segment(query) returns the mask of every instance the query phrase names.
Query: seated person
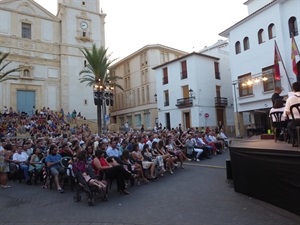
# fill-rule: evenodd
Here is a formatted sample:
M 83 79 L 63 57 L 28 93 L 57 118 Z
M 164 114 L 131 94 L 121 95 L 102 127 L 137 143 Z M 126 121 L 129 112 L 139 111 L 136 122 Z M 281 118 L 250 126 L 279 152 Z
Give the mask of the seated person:
M 142 164 L 143 169 L 150 169 L 150 175 L 149 179 L 154 179 L 156 178 L 154 174 L 155 172 L 155 166 L 156 166 L 155 162 L 146 160 L 142 155 L 141 151 L 139 150 L 139 146 L 138 144 L 134 144 L 133 146 L 133 150 L 131 154 L 134 161 Z
M 166 164 L 166 168 L 172 175 L 173 173 L 173 168 L 175 168 L 175 164 L 171 154 L 165 149 L 164 144 L 162 140 L 161 140 L 157 143 L 156 148 L 155 150 L 153 145 L 153 151 L 159 155 L 161 155 L 164 161 L 165 166 Z
M 281 132 L 281 128 L 286 127 L 287 125 L 286 116 L 284 112 L 285 107 L 282 99 L 277 99 L 274 104 L 270 111 L 269 116 L 272 122 L 272 126 L 275 128 L 277 128 L 276 131 L 276 140 L 278 139 Z M 270 114 L 274 112 L 282 112 L 282 114 L 281 119 L 280 117 L 281 122 L 277 122 L 275 116 Z
M 117 146 L 117 142 L 114 140 L 112 140 L 109 147 L 108 147 L 106 151 L 107 159 L 108 162 L 111 162 L 112 158 L 120 164 L 122 164 L 122 161 L 120 159 L 121 153 L 118 148 Z
M 129 151 L 130 150 L 124 150 L 122 154 L 121 158 L 123 162 L 123 167 L 130 172 L 137 175 L 138 176 L 134 177 L 131 180 L 132 187 L 134 184 L 134 178 L 137 178 L 138 178 L 137 185 L 140 185 L 140 180 L 146 183 L 150 182 L 144 177 L 144 172 L 142 166 L 138 163 L 132 161 L 134 160 L 131 160 L 131 155 Z
M 284 114 L 289 117 L 291 117 L 290 107 L 293 105 L 300 103 L 300 97 L 299 99 L 300 93 L 300 82 L 294 82 L 292 85 L 293 92 L 294 92 L 286 101 L 285 109 Z M 293 141 L 294 139 L 294 131 L 295 127 L 300 125 L 300 116 L 297 110 L 293 110 L 294 120 L 290 120 L 287 125 L 287 129 L 290 136 Z M 300 144 L 298 143 L 297 143 L 298 145 Z
M 30 157 L 30 160 L 29 165 L 30 163 L 29 171 L 33 170 L 34 169 L 39 173 L 42 169 L 43 166 L 41 162 L 41 153 L 40 149 L 36 147 L 36 148 L 33 149 L 33 152 Z
M 195 148 L 195 140 L 193 140 L 191 135 L 187 135 L 187 138 L 185 142 L 185 145 L 187 149 L 187 154 L 191 156 L 192 159 L 196 161 L 200 161 L 199 156 L 200 158 L 200 156 L 203 152 L 203 150 L 199 148 Z
M 58 147 L 55 145 L 51 145 L 49 151 L 49 156 L 48 154 L 45 160 L 46 165 L 50 168 L 50 170 L 51 174 L 54 176 L 54 180 L 57 187 L 57 190 L 61 193 L 65 192 L 64 191 L 61 186 L 59 180 L 59 174 L 64 175 L 65 173 L 65 169 L 60 163 L 62 158 L 60 154 L 56 153 L 58 152 Z
M 16 153 L 13 154 L 13 158 L 12 159 L 14 163 L 18 165 L 21 170 L 23 171 L 26 182 L 26 184 L 31 185 L 30 177 L 29 174 L 29 170 L 28 155 L 24 152 L 23 147 L 23 145 L 19 144 L 17 149 Z
M 99 175 L 100 176 L 104 174 L 106 179 L 111 180 L 116 179 L 117 183 L 117 187 L 121 194 L 127 195 L 130 193 L 126 190 L 125 179 L 130 179 L 131 177 L 135 177 L 135 175 L 130 173 L 122 167 L 112 158 L 111 164 L 106 160 L 105 156 L 105 152 L 101 150 L 96 150 L 95 153 L 95 157 L 92 162 L 91 164 L 93 167 L 95 175 Z
M 99 189 L 100 190 L 104 192 L 106 191 L 106 183 L 103 181 L 98 180 L 91 177 L 88 173 L 87 168 L 86 157 L 86 153 L 85 151 L 81 151 L 78 155 L 77 157 L 77 161 L 74 163 L 73 164 L 73 170 L 76 171 L 80 172 L 87 183 L 88 185 L 97 186 Z
M 217 136 L 218 141 L 219 140 L 223 140 L 225 144 L 225 147 L 229 147 L 230 143 L 231 145 L 231 140 L 224 134 L 223 129 L 220 129 L 219 134 Z
M 205 133 L 204 139 L 207 141 L 205 142 L 214 147 L 215 147 L 216 151 L 215 153 L 220 154 L 222 154 L 222 145 L 220 141 L 214 139 L 211 134 L 212 131 L 210 129 L 210 131 Z

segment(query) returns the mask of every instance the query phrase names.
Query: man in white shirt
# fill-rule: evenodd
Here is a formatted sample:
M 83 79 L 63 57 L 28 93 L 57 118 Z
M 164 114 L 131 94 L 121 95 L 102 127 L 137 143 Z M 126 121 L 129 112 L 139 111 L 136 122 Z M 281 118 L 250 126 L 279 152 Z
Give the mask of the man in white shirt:
M 26 182 L 26 184 L 31 185 L 31 183 L 29 173 L 28 156 L 23 150 L 23 146 L 21 145 L 19 145 L 17 149 L 17 152 L 13 154 L 13 162 L 17 164 L 20 168 L 23 171 Z
M 148 138 L 148 141 L 146 143 L 149 147 L 149 149 L 152 149 L 152 142 L 154 137 L 153 134 L 150 134 Z
M 294 119 L 296 119 L 297 120 L 293 120 L 291 115 L 290 108 L 293 105 L 300 103 L 300 82 L 294 82 L 292 85 L 293 92 L 294 92 L 286 101 L 285 110 L 285 114 L 289 117 L 290 121 L 288 122 L 287 129 L 289 134 L 293 141 L 294 139 L 294 130 L 296 126 L 300 126 L 300 115 L 298 111 L 295 107 L 293 110 Z

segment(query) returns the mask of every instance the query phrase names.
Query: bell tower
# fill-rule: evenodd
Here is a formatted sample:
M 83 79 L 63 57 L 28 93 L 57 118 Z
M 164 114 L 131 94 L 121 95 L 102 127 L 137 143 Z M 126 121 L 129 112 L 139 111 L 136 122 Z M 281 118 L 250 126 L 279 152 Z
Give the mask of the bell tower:
M 100 9 L 99 4 L 100 6 L 99 0 L 58 0 L 58 7 L 60 4 L 63 5 L 80 9 L 90 11 L 99 12 Z
M 100 0 L 58 0 L 58 12 L 57 16 L 60 20 L 61 32 L 60 59 L 61 57 L 61 101 L 65 111 L 73 112 L 74 108 L 77 112 L 81 112 L 82 115 L 87 118 L 96 118 L 96 110 L 93 102 L 92 87 L 87 87 L 85 83 L 80 83 L 79 78 L 79 74 L 85 65 L 85 58 L 80 50 L 85 47 L 89 49 L 95 43 L 97 47 L 104 46 L 105 48 L 105 36 L 104 27 L 106 14 L 99 11 Z

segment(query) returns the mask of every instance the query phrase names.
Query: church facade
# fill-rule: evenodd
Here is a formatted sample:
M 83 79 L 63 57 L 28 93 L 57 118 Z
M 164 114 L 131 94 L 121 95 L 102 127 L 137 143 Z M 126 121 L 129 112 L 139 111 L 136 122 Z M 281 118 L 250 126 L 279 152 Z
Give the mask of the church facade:
M 47 107 L 54 111 L 58 111 L 62 108 L 65 113 L 75 110 L 88 119 L 92 119 L 96 118 L 96 108 L 94 104 L 92 87 L 87 87 L 85 83 L 80 83 L 79 78 L 79 73 L 84 67 L 86 63 L 83 55 L 80 50 L 84 47 L 90 48 L 94 42 L 98 46 L 105 46 L 104 28 L 105 18 L 106 14 L 100 12 L 100 1 L 68 0 L 58 0 L 58 11 L 56 16 L 51 13 L 32 0 L 2 0 L 0 3 L 0 51 L 6 53 L 10 53 L 6 61 L 11 61 L 8 67 L 1 72 L 3 72 L 20 66 L 21 70 L 12 74 L 11 77 L 16 79 L 4 81 L 0 83 L 0 108 L 11 107 L 18 113 L 24 112 L 30 114 L 36 109 Z

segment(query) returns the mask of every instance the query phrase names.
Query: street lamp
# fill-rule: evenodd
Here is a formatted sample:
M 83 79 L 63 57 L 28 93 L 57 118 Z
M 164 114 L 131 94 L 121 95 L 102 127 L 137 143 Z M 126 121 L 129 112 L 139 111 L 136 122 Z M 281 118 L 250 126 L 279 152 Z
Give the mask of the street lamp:
M 113 87 L 111 87 L 108 83 L 107 85 L 101 84 L 101 82 L 100 80 L 96 82 L 94 86 L 94 102 L 97 107 L 97 118 L 98 130 L 98 134 L 101 134 L 102 132 L 102 106 L 103 108 L 103 131 L 104 133 L 106 129 L 105 116 L 106 106 L 113 106 L 113 92 L 112 94 Z
M 194 93 L 195 92 L 191 89 L 189 89 L 189 94 L 190 98 L 195 98 Z

